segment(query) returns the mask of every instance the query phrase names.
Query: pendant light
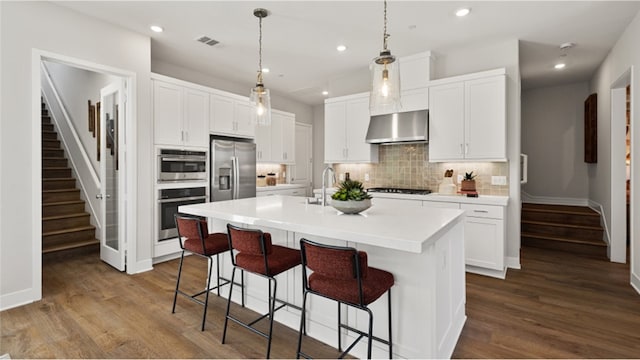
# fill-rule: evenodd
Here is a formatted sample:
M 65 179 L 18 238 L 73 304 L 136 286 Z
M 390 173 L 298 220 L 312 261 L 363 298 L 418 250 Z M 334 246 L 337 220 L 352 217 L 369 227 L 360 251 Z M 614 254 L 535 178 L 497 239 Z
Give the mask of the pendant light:
M 271 124 L 271 113 L 270 94 L 269 89 L 264 88 L 263 79 L 262 56 L 262 19 L 268 16 L 268 10 L 261 8 L 255 8 L 253 13 L 259 20 L 259 60 L 256 85 L 255 87 L 251 89 L 250 100 L 255 107 L 255 110 L 252 116 L 255 124 L 259 125 L 268 126 Z
M 400 111 L 401 107 L 400 94 L 400 76 L 399 61 L 391 53 L 387 46 L 387 41 L 390 35 L 387 32 L 387 1 L 384 1 L 384 20 L 383 49 L 378 57 L 374 58 L 370 65 L 371 76 L 370 109 L 370 113 L 392 113 Z

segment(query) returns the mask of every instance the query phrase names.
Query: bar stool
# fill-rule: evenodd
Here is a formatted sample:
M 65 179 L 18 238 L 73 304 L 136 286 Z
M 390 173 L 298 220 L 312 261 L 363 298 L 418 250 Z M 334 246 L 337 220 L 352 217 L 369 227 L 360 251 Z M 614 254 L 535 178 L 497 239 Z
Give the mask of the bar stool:
M 231 281 L 220 276 L 220 263 L 219 254 L 229 250 L 229 245 L 226 233 L 217 233 L 209 234 L 208 231 L 207 221 L 199 217 L 187 216 L 175 214 L 174 217 L 178 234 L 178 240 L 182 250 L 172 309 L 172 313 L 175 313 L 177 298 L 178 294 L 182 295 L 199 304 L 204 306 L 201 330 L 204 331 L 207 311 L 209 294 L 211 290 L 217 290 L 218 296 L 220 296 L 220 287 L 231 283 Z M 179 289 L 181 275 L 185 253 L 188 253 L 207 258 L 209 266 L 206 288 L 204 290 L 194 294 L 189 294 L 184 292 Z M 214 254 L 216 259 L 217 273 L 217 283 L 215 287 L 210 287 L 212 272 L 213 260 Z M 243 297 L 242 306 L 244 306 L 244 285 L 242 281 L 240 284 L 235 284 L 241 286 Z M 205 296 L 204 301 L 196 298 L 204 294 Z
M 277 281 L 275 276 L 295 267 L 301 263 L 301 256 L 298 250 L 272 244 L 271 235 L 260 230 L 244 229 L 228 224 L 228 245 L 231 250 L 231 256 L 233 267 L 231 281 L 234 281 L 236 269 L 240 269 L 264 278 L 268 279 L 269 289 L 269 297 L 268 302 L 269 312 L 250 322 L 246 323 L 230 315 L 230 309 L 233 287 L 230 287 L 224 327 L 221 343 L 225 343 L 228 319 L 259 335 L 266 338 L 268 342 L 266 358 L 270 355 L 274 315 L 276 311 L 286 306 L 301 310 L 299 307 L 276 298 L 277 288 Z M 269 329 L 268 333 L 259 330 L 252 325 L 269 316 Z M 276 308 L 276 302 L 281 304 Z M 273 283 L 273 294 L 272 290 L 272 281 Z
M 310 357 L 301 351 L 302 334 L 305 326 L 307 294 L 313 294 L 318 295 L 338 302 L 338 350 L 342 352 L 341 335 L 342 328 L 359 334 L 358 338 L 344 351 L 340 354 L 339 358 L 343 358 L 364 336 L 368 338 L 367 358 L 371 359 L 372 345 L 373 339 L 389 346 L 389 358 L 393 358 L 392 345 L 391 288 L 394 284 L 394 278 L 391 273 L 368 266 L 366 252 L 358 251 L 354 248 L 324 245 L 305 239 L 300 239 L 300 245 L 302 257 L 303 281 L 303 305 L 297 351 L 297 357 Z M 388 296 L 388 317 L 389 321 L 388 330 L 389 338 L 386 340 L 373 336 L 373 312 L 367 307 L 386 292 Z M 369 323 L 368 332 L 364 332 L 342 323 L 341 318 L 341 303 L 367 312 L 369 316 Z M 308 277 L 307 268 L 313 271 Z

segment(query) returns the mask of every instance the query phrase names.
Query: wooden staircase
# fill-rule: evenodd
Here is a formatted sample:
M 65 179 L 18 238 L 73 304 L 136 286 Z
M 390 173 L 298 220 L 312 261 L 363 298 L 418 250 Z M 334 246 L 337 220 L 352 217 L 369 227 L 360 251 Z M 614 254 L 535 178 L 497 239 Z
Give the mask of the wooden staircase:
M 587 207 L 522 203 L 521 230 L 522 245 L 565 251 L 591 256 L 601 257 L 607 260 L 607 246 L 603 239 L 603 229 L 600 224 L 600 214 Z
M 72 176 L 72 172 L 64 153 L 45 104 L 42 102 L 42 248 L 43 254 L 92 246 L 97 247 L 100 243 L 95 237 L 95 227 L 90 224 L 90 214 L 85 211 L 85 202 L 80 197 L 80 191 L 76 186 L 76 181 Z

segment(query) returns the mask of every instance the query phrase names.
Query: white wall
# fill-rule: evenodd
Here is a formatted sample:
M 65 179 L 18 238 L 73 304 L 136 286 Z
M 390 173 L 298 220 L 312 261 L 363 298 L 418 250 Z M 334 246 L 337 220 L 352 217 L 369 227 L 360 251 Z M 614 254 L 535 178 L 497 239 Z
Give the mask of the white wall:
M 631 280 L 640 292 L 640 212 L 638 208 L 640 201 L 640 156 L 633 156 L 640 153 L 637 149 L 640 142 L 640 126 L 637 125 L 640 120 L 640 77 L 638 73 L 640 69 L 640 48 L 637 41 L 640 36 L 640 14 L 638 14 L 630 24 L 592 78 L 590 86 L 591 92 L 598 92 L 598 163 L 589 165 L 589 197 L 603 206 L 607 223 L 611 224 L 611 190 L 612 186 L 611 165 L 611 108 L 610 89 L 612 84 L 629 69 L 633 67 L 634 72 L 631 77 L 631 100 L 632 162 L 631 167 L 632 171 L 631 196 L 632 211 L 631 226 L 632 235 L 631 254 Z
M 250 90 L 255 84 L 248 82 L 245 84 L 230 81 L 165 62 L 154 59 L 152 59 L 151 67 L 152 72 L 209 87 L 237 94 L 248 98 Z M 313 124 L 313 113 L 312 106 L 290 99 L 283 95 L 272 91 L 271 94 L 271 106 L 275 109 L 296 114 L 296 122 L 300 122 L 309 124 Z
M 433 77 L 436 79 L 504 67 L 507 73 L 507 154 L 509 161 L 509 205 L 507 213 L 507 266 L 512 267 L 520 267 L 520 193 L 521 187 L 520 183 L 519 158 L 521 151 L 521 83 L 519 67 L 519 41 L 515 39 L 487 45 L 461 48 L 439 49 L 432 49 L 435 57 Z
M 0 25 L 2 93 L 11 95 L 2 104 L 0 130 L 1 143 L 0 154 L 3 169 L 19 169 L 19 171 L 3 172 L 0 192 L 2 199 L 2 211 L 0 241 L 0 308 L 2 309 L 39 299 L 41 295 L 38 270 L 41 250 L 34 247 L 33 239 L 39 238 L 41 234 L 40 146 L 39 136 L 31 137 L 40 132 L 39 99 L 33 97 L 32 79 L 39 74 L 32 74 L 31 64 L 34 50 L 40 50 L 135 73 L 136 104 L 134 120 L 137 131 L 134 141 L 137 145 L 137 202 L 140 206 L 133 225 L 137 230 L 136 239 L 128 239 L 137 243 L 131 256 L 139 263 L 151 264 L 151 243 L 152 225 L 148 204 L 152 203 L 151 151 L 150 82 L 150 38 L 80 14 L 48 2 L 2 2 L 0 4 Z
M 325 167 L 324 160 L 324 104 L 313 106 L 313 160 L 314 158 L 313 167 L 313 188 L 319 188 L 322 186 L 322 173 Z
M 88 106 L 87 101 L 90 100 L 93 106 L 100 101 L 100 90 L 117 79 L 116 77 L 82 69 L 58 63 L 47 61 L 45 63 L 52 80 L 65 108 L 71 119 L 75 129 L 86 152 L 89 154 L 94 171 L 99 172 L 99 165 L 96 154 L 96 139 L 88 129 Z
M 579 199 L 584 200 L 588 199 L 588 186 L 587 165 L 584 161 L 584 101 L 590 93 L 588 83 L 583 82 L 572 84 L 527 90 L 522 93 L 522 152 L 528 155 L 529 164 L 528 183 L 522 186 L 522 190 L 530 195 L 536 196 Z

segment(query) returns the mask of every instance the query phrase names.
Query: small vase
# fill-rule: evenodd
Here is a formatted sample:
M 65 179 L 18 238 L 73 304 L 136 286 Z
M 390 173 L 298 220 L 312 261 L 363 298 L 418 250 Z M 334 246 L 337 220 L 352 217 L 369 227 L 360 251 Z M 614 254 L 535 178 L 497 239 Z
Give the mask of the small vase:
M 476 184 L 475 180 L 462 180 L 461 183 L 461 191 L 476 191 Z
M 441 194 L 450 195 L 455 194 L 456 190 L 456 186 L 453 182 L 453 181 L 452 177 L 444 177 L 441 183 L 440 183 L 438 192 Z

